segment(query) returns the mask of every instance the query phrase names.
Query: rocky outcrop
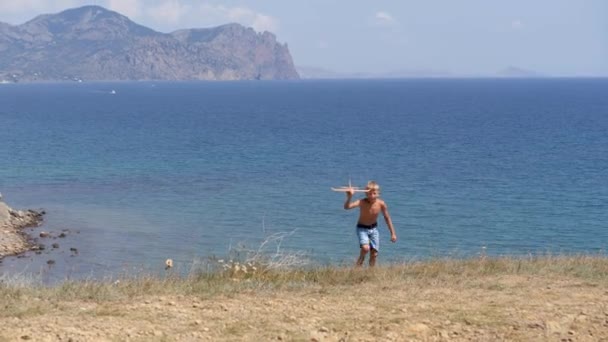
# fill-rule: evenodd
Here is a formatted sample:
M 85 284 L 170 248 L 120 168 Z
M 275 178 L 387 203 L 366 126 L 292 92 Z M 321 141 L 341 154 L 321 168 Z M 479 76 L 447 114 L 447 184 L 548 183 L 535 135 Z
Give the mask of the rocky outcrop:
M 39 212 L 31 210 L 24 211 L 11 209 L 2 199 L 0 194 L 0 260 L 5 256 L 21 253 L 33 247 L 28 238 L 23 232 L 23 228 L 35 226 L 39 225 L 42 221 L 43 212 Z
M 181 30 L 169 34 L 161 33 L 137 24 L 120 14 L 98 6 L 86 6 L 51 15 L 43 15 L 21 25 L 16 26 L 0 23 L 0 80 L 16 82 L 32 81 L 83 80 L 242 80 L 265 79 L 299 79 L 287 45 L 278 43 L 275 36 L 269 32 L 257 33 L 252 29 L 236 24 L 229 24 L 213 28 Z

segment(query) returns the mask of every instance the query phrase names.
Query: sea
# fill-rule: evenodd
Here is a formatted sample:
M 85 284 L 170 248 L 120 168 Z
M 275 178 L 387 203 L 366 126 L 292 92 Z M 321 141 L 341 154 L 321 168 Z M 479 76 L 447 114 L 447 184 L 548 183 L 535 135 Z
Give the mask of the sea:
M 48 281 L 115 277 L 143 270 L 163 272 L 167 258 L 186 273 L 210 261 L 246 258 L 252 255 L 310 265 L 352 265 L 360 250 L 355 232 L 358 210 L 343 210 L 345 195 L 330 188 L 350 184 L 363 188 L 370 179 L 378 182 L 399 239 L 393 244 L 383 216 L 379 217 L 380 265 L 437 258 L 518 257 L 545 255 L 605 255 L 608 244 L 608 78 L 542 78 L 536 79 L 403 79 L 204 82 L 108 82 L 0 84 L 0 192 L 11 207 L 46 211 L 42 226 L 25 230 L 45 249 L 2 259 L 0 275 L 32 277 Z M 51 233 L 47 238 L 38 237 L 42 231 Z

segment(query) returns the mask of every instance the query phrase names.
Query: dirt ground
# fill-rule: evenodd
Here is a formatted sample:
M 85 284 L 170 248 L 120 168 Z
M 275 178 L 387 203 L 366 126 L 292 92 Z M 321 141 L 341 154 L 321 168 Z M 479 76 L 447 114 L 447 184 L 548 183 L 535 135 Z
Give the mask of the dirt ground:
M 493 275 L 474 279 L 445 281 L 425 279 L 393 280 L 385 283 L 375 282 L 352 285 L 309 287 L 298 289 L 244 291 L 230 295 L 190 296 L 148 296 L 127 300 L 53 302 L 45 299 L 24 297 L 3 306 L 14 314 L 0 314 L 0 341 L 237 341 L 511 341 L 608 341 L 608 289 L 605 282 L 594 282 L 572 278 L 560 278 L 512 275 L 502 276 Z

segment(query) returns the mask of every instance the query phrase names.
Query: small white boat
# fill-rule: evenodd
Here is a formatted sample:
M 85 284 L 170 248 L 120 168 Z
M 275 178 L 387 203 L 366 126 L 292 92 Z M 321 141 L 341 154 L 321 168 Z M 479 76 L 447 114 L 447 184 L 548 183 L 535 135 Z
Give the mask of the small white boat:
M 113 88 L 110 92 L 110 94 L 116 94 L 116 92 Z

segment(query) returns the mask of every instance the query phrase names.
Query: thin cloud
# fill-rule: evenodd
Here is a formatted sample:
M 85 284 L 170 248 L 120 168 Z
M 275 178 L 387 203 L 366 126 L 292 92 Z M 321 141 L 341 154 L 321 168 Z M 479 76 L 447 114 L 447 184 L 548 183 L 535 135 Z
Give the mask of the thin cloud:
M 199 8 L 199 15 L 204 18 L 210 18 L 217 22 L 236 22 L 246 26 L 250 27 L 259 32 L 267 31 L 276 32 L 279 27 L 279 20 L 273 17 L 253 10 L 245 7 L 229 7 L 218 5 L 203 4 Z
M 250 27 L 259 32 L 267 31 L 276 32 L 279 27 L 279 21 L 275 18 L 269 15 L 255 11 L 249 8 L 240 6 L 234 7 L 204 3 L 196 5 L 187 5 L 185 1 L 175 0 L 167 0 L 154 7 L 145 10 L 145 14 L 147 19 L 168 29 L 175 29 L 214 26 L 234 22 Z
M 389 13 L 385 11 L 379 11 L 375 13 L 374 18 L 375 24 L 383 26 L 393 26 L 397 24 L 398 23 L 396 19 Z
M 3 20 L 14 22 L 14 17 L 19 17 L 26 16 L 28 20 L 40 14 L 53 13 L 61 11 L 71 7 L 82 6 L 83 0 L 59 0 L 55 1 L 41 0 L 0 0 L 0 14 Z
M 511 23 L 511 28 L 515 30 L 520 30 L 524 28 L 526 26 L 519 20 L 513 20 Z
M 25 0 L 21 1 L 7 0 L 0 0 L 0 10 L 4 13 L 17 13 L 34 10 L 35 11 L 41 10 L 46 8 L 47 3 L 43 0 Z
M 108 0 L 108 8 L 119 13 L 124 15 L 130 18 L 135 18 L 139 16 L 142 12 L 141 5 L 139 0 Z
M 190 6 L 181 4 L 180 1 L 173 0 L 161 2 L 158 6 L 152 7 L 146 10 L 146 14 L 150 17 L 155 21 L 163 24 L 167 24 L 174 25 L 179 23 L 183 21 L 185 17 L 187 17 L 191 10 Z

